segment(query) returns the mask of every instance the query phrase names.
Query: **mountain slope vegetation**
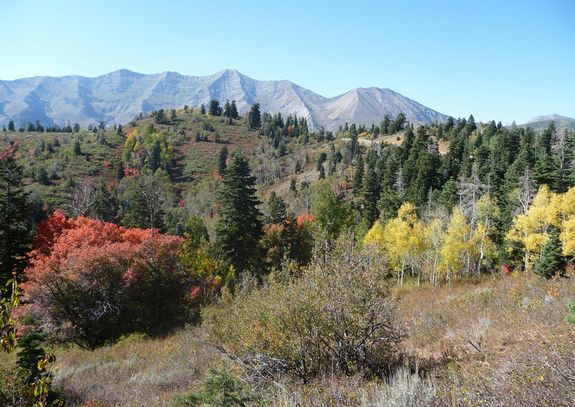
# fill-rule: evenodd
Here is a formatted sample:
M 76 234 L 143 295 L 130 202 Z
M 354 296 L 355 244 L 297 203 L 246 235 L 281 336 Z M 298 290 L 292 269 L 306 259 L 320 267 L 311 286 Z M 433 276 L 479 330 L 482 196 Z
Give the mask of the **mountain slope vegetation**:
M 59 131 L 6 131 L 1 134 L 5 147 L 0 160 L 3 185 L 10 185 L 0 204 L 12 211 L 15 227 L 2 229 L 1 239 L 18 238 L 21 243 L 1 256 L 4 281 L 16 272 L 12 290 L 21 296 L 4 295 L 2 336 L 7 348 L 20 341 L 19 350 L 44 362 L 37 369 L 23 358 L 6 357 L 5 385 L 0 388 L 0 400 L 19 399 L 22 406 L 35 397 L 77 405 L 180 405 L 509 405 L 571 405 L 573 401 L 573 352 L 575 223 L 575 133 L 550 125 L 542 131 L 490 122 L 477 124 L 473 116 L 415 127 L 404 114 L 385 115 L 371 126 L 347 122 L 332 131 L 312 128 L 305 117 L 266 113 L 256 103 L 240 118 L 239 104 L 212 99 L 206 105 L 153 111 L 123 125 L 70 126 Z M 17 211 L 11 200 L 23 196 L 27 204 Z

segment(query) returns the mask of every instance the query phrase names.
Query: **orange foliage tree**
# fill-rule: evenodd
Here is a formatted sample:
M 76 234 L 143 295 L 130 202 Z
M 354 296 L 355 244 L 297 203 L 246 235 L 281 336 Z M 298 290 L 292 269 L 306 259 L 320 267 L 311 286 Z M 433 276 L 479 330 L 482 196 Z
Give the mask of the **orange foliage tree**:
M 311 258 L 313 243 L 313 239 L 311 230 L 311 226 L 315 220 L 314 215 L 304 214 L 296 218 L 290 217 L 282 223 L 276 223 L 266 224 L 263 228 L 263 236 L 260 242 L 261 246 L 267 255 L 266 260 L 269 266 L 279 269 L 284 258 L 294 260 L 301 265 L 306 265 Z

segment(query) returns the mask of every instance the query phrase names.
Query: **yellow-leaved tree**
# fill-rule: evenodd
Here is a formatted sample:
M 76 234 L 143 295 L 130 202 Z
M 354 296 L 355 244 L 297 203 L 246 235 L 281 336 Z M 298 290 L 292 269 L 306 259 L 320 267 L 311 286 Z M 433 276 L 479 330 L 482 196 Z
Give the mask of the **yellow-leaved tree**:
M 419 283 L 421 279 L 421 265 L 419 261 L 425 250 L 425 226 L 417 217 L 416 207 L 408 201 L 399 208 L 397 217 L 390 220 L 387 224 L 382 225 L 378 220 L 367 233 L 364 239 L 364 244 L 376 247 L 387 254 L 392 268 L 397 274 L 399 285 L 403 284 L 406 267 L 410 267 L 412 276 L 417 272 Z
M 571 256 L 575 255 L 575 187 L 572 187 L 562 195 L 559 196 L 560 202 L 559 201 L 560 215 L 560 239 L 562 243 L 562 251 L 564 256 Z
M 561 197 L 548 189 L 547 185 L 542 185 L 539 189 L 531 204 L 526 212 L 518 215 L 514 219 L 512 225 L 506 236 L 506 239 L 519 245 L 524 254 L 524 269 L 527 271 L 531 270 L 532 265 L 540 256 L 543 247 L 549 238 L 548 231 L 551 226 L 559 227 L 561 218 L 561 205 L 562 201 Z
M 468 252 L 470 248 L 469 238 L 470 232 L 470 227 L 465 217 L 459 208 L 454 208 L 446 231 L 440 251 L 440 259 L 438 267 L 439 271 L 444 275 L 449 284 L 454 276 L 458 274 L 465 268 L 468 257 Z

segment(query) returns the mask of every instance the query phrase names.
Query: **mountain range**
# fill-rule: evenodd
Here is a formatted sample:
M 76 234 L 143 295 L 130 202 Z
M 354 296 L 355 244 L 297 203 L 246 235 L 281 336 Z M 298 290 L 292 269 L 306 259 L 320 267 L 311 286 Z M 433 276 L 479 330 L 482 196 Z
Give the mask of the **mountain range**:
M 563 116 L 556 114 L 549 114 L 551 115 L 539 116 L 535 117 L 530 120 L 526 123 L 519 127 L 530 127 L 536 130 L 542 130 L 548 127 L 551 122 L 554 122 L 555 126 L 558 130 L 571 129 L 575 129 L 575 119 L 568 117 Z
M 253 79 L 234 70 L 224 70 L 208 76 L 187 76 L 172 72 L 152 74 L 142 74 L 126 70 L 119 70 L 93 78 L 77 76 L 50 77 L 46 76 L 0 81 L 0 124 L 12 119 L 17 126 L 38 120 L 44 125 L 74 123 L 85 125 L 102 121 L 109 124 L 128 122 L 141 112 L 145 114 L 155 110 L 187 106 L 196 107 L 215 99 L 223 103 L 227 100 L 235 100 L 240 114 L 247 112 L 252 104 L 259 103 L 263 112 L 290 114 L 305 117 L 312 128 L 335 129 L 346 122 L 369 125 L 379 123 L 386 113 L 394 117 L 402 111 L 408 120 L 416 125 L 445 121 L 448 117 L 392 90 L 373 87 L 367 88 L 356 88 L 336 97 L 326 98 L 287 80 L 273 81 L 261 81 Z

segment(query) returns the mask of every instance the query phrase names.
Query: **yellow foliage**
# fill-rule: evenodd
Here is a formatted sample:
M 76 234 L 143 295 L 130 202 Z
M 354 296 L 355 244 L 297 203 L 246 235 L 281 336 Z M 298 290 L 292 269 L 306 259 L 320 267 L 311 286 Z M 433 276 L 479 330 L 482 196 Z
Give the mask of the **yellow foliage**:
M 438 266 L 439 270 L 447 274 L 447 278 L 450 279 L 453 273 L 458 273 L 464 266 L 464 256 L 469 249 L 470 245 L 467 239 L 470 232 L 470 228 L 464 215 L 458 208 L 455 208 L 451 217 L 440 252 L 440 261 Z
M 365 245 L 377 247 L 382 249 L 384 245 L 384 230 L 383 226 L 380 221 L 376 221 L 369 231 L 366 234 L 363 241 Z
M 573 187 L 563 194 L 558 196 L 560 200 L 559 203 L 561 221 L 560 230 L 560 238 L 563 246 L 562 250 L 564 255 L 575 255 L 575 187 Z
M 407 203 L 402 204 L 398 211 L 398 218 L 412 225 L 414 224 L 417 219 L 417 214 L 415 205 L 409 202 L 405 202 Z
M 531 265 L 538 257 L 543 247 L 549 238 L 548 233 L 549 227 L 554 226 L 560 226 L 561 212 L 561 197 L 549 190 L 546 185 L 542 185 L 533 200 L 527 212 L 516 216 L 510 229 L 506 236 L 507 241 L 517 242 L 522 245 L 525 252 L 525 266 L 528 270 Z
M 425 225 L 417 219 L 416 207 L 412 204 L 408 202 L 403 204 L 398 211 L 398 216 L 390 221 L 384 226 L 379 222 L 376 222 L 366 235 L 364 239 L 364 244 L 376 247 L 387 254 L 392 268 L 397 271 L 402 270 L 405 266 L 408 260 L 419 256 L 424 252 L 426 245 L 426 240 Z

